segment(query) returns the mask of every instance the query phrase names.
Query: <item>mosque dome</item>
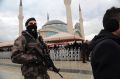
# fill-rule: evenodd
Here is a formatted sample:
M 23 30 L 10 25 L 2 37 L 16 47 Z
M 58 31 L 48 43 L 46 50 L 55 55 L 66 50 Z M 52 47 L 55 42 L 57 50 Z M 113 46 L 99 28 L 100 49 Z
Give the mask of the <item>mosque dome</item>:
M 67 32 L 67 24 L 59 20 L 51 20 L 49 21 L 42 26 L 43 29 L 53 29 L 63 32 Z
M 75 26 L 75 30 L 80 30 L 80 23 L 76 23 Z

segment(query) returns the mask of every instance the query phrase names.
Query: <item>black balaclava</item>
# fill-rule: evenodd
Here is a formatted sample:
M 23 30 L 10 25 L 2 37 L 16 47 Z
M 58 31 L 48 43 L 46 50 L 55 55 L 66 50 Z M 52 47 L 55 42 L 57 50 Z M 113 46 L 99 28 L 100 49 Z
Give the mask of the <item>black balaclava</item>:
M 31 26 L 27 26 L 27 28 L 26 28 L 29 33 L 30 33 L 36 40 L 38 36 L 37 31 L 37 26 L 35 25 L 29 25 Z
M 33 18 L 30 18 L 26 21 L 25 26 L 26 26 L 26 30 L 36 39 L 38 38 L 37 30 L 37 26 L 38 25 L 34 24 L 28 26 L 29 21 L 33 21 L 31 20 L 36 21 L 35 18 L 31 17 Z

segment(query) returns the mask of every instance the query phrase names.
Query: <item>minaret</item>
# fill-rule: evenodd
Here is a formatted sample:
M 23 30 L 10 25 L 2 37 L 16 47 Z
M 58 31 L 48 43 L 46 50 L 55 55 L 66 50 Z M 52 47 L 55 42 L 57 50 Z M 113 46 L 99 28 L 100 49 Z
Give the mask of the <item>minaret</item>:
M 49 20 L 49 14 L 47 12 L 47 23 Z
M 71 0 L 64 0 L 64 2 L 66 9 L 67 22 L 67 29 L 69 33 L 73 34 L 73 26 L 72 19 L 71 8 L 70 4 L 71 6 Z
M 23 17 L 24 19 L 23 13 L 22 0 L 20 0 L 19 11 L 18 19 L 19 21 L 19 35 L 21 35 L 21 33 L 23 30 Z
M 79 22 L 80 26 L 79 24 L 80 28 L 80 33 L 82 38 L 85 39 L 84 31 L 83 24 L 83 20 L 81 11 L 80 4 L 79 5 Z

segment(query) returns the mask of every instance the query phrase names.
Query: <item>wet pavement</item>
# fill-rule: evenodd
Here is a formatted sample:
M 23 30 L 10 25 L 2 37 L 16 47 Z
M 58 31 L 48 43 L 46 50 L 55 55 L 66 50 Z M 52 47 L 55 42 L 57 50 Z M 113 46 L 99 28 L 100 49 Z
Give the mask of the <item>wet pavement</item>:
M 85 63 L 80 62 L 82 61 L 54 61 L 54 62 L 56 66 L 57 67 L 61 69 L 60 72 L 63 76 L 64 77 L 63 79 L 89 79 L 93 79 L 92 74 L 92 72 L 91 67 L 89 62 Z M 21 74 L 20 65 L 12 63 L 10 59 L 0 59 L 0 79 L 24 79 L 24 78 Z M 61 77 L 57 74 L 51 71 L 48 71 L 49 74 L 51 79 L 62 79 Z

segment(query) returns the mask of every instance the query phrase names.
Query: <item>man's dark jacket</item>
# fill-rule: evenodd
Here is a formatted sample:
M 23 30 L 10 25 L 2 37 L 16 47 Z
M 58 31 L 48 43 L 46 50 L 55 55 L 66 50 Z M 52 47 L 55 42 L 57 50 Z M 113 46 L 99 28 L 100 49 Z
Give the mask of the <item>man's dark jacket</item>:
M 90 49 L 92 52 L 91 57 L 92 55 L 91 60 L 91 64 L 93 72 L 94 79 L 120 79 L 120 37 L 114 35 L 110 32 L 104 31 L 106 30 L 101 30 L 101 31 L 98 35 L 94 37 L 90 44 Z

